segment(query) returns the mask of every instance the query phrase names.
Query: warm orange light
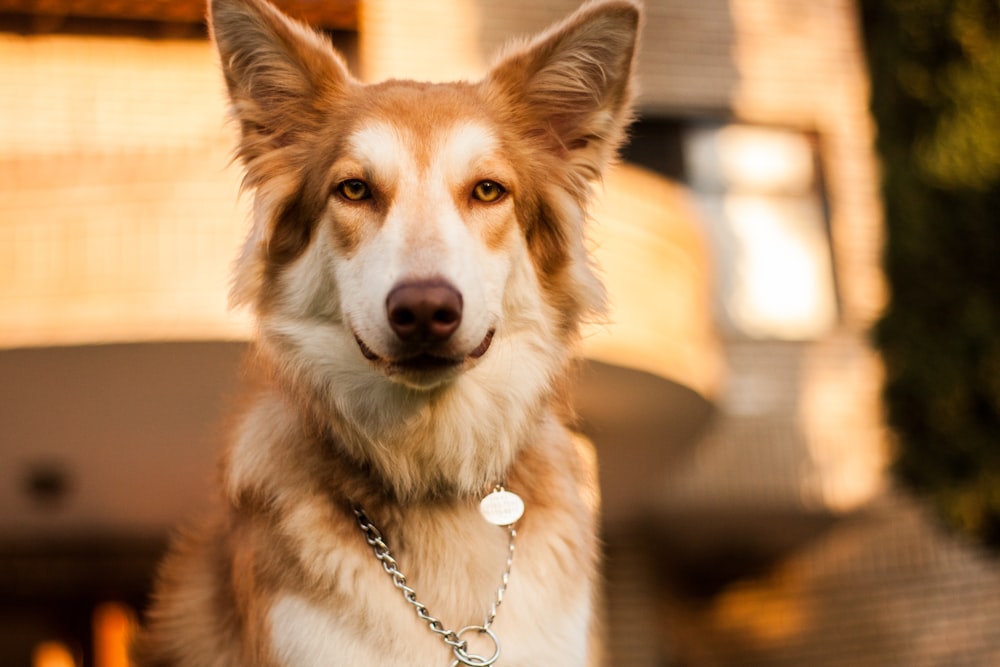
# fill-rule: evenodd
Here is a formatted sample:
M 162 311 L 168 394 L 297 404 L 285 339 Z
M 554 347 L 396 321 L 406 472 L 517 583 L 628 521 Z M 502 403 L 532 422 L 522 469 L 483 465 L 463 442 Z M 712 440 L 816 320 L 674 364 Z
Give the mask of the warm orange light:
M 57 641 L 46 641 L 38 644 L 33 651 L 32 660 L 32 667 L 75 667 L 76 663 L 70 650 L 65 644 Z
M 679 186 L 651 172 L 632 165 L 619 165 L 608 173 L 591 210 L 593 220 L 588 235 L 610 302 L 609 323 L 588 327 L 583 336 L 583 353 L 587 358 L 625 368 L 647 372 L 689 387 L 709 398 L 715 394 L 722 372 L 712 313 L 709 254 L 695 214 L 684 190 Z
M 814 613 L 807 603 L 787 593 L 781 586 L 790 582 L 773 581 L 768 585 L 753 583 L 738 585 L 722 593 L 714 606 L 715 621 L 720 629 L 742 637 L 754 648 L 777 646 L 805 632 L 814 621 Z
M 23 37 L 0 34 L 0 202 L 0 348 L 141 341 L 227 339 L 246 337 L 250 322 L 226 315 L 228 268 L 246 231 L 246 199 L 237 202 L 241 174 L 236 167 L 227 169 L 234 138 L 225 118 L 224 87 L 208 40 L 135 40 L 118 37 L 46 35 Z
M 93 616 L 94 650 L 95 654 L 95 667 L 130 667 L 128 656 L 128 648 L 135 624 L 134 614 L 130 608 L 123 604 L 111 602 L 102 604 L 95 609 Z

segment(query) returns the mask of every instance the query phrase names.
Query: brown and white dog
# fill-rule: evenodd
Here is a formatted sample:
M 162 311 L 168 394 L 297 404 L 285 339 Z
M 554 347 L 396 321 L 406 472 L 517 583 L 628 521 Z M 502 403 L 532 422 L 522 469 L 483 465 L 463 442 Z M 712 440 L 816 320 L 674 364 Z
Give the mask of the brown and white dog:
M 323 36 L 285 17 L 264 0 L 212 0 L 210 23 L 241 137 L 238 151 L 253 198 L 253 226 L 234 273 L 233 302 L 252 308 L 258 325 L 252 365 L 258 376 L 225 458 L 220 509 L 212 520 L 177 543 L 161 570 L 153 605 L 133 652 L 140 667 L 286 667 L 487 665 L 497 651 L 480 627 L 495 605 L 510 551 L 508 530 L 485 521 L 478 501 L 500 484 L 524 499 L 507 587 L 490 629 L 503 649 L 497 665 L 527 667 L 596 665 L 600 660 L 595 482 L 589 451 L 568 427 L 568 379 L 581 320 L 603 310 L 604 293 L 585 250 L 584 225 L 591 185 L 614 157 L 629 120 L 639 8 L 630 0 L 592 2 L 533 40 L 507 49 L 479 83 L 432 84 L 398 81 L 362 86 Z M 358 522 L 356 507 L 381 531 L 398 571 L 379 561 Z

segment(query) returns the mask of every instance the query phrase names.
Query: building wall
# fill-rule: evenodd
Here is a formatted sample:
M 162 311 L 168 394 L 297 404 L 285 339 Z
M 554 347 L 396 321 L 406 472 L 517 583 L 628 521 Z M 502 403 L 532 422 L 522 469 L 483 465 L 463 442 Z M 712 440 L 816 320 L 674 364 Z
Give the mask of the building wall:
M 232 337 L 245 329 L 242 322 L 230 318 L 226 310 L 228 264 L 244 232 L 244 211 L 238 202 L 239 172 L 228 166 L 233 137 L 226 125 L 221 81 L 210 44 L 204 40 L 150 40 L 73 36 L 23 36 L 0 33 L 0 192 L 0 346 L 86 343 L 131 340 Z
M 741 123 L 798 129 L 815 136 L 829 225 L 829 238 L 839 317 L 826 334 L 790 343 L 729 335 L 725 350 L 731 377 L 720 406 L 724 415 L 688 467 L 680 468 L 669 479 L 663 501 L 671 505 L 719 502 L 720 492 L 740 506 L 755 499 L 844 511 L 861 505 L 881 489 L 886 449 L 880 406 L 881 367 L 867 340 L 868 331 L 885 303 L 885 287 L 880 267 L 881 233 L 877 167 L 873 151 L 874 132 L 867 105 L 867 85 L 856 9 L 851 1 L 731 0 L 727 5 L 734 32 L 729 47 L 736 78 L 726 108 L 717 110 Z M 654 91 L 644 98 L 654 110 L 677 108 L 669 92 Z

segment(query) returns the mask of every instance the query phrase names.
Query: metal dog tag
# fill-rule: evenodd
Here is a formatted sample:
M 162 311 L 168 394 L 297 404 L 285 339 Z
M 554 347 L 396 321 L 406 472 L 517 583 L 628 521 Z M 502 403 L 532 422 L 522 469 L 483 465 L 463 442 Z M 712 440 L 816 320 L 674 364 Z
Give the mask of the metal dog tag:
M 480 507 L 480 512 L 488 522 L 501 527 L 510 526 L 519 520 L 523 514 L 525 508 L 523 500 L 515 493 L 508 491 L 502 487 L 498 487 L 481 500 Z

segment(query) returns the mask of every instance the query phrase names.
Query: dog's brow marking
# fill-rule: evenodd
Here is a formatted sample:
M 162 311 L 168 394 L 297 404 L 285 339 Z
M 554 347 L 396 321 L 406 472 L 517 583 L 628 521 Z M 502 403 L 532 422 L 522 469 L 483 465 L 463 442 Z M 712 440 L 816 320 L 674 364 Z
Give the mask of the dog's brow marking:
M 447 136 L 441 149 L 442 167 L 445 171 L 444 175 L 448 181 L 455 183 L 463 181 L 471 176 L 470 172 L 475 168 L 478 163 L 493 156 L 497 148 L 497 139 L 493 131 L 480 123 L 466 122 L 455 126 Z M 490 176 L 490 174 L 482 174 L 476 176 Z
M 405 156 L 410 156 L 410 152 L 399 132 L 389 124 L 380 123 L 363 127 L 351 135 L 348 141 L 351 155 L 371 171 L 376 180 L 388 183 L 397 182 L 404 167 L 403 162 Z

